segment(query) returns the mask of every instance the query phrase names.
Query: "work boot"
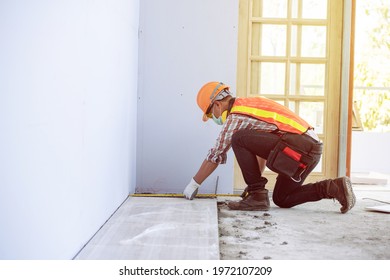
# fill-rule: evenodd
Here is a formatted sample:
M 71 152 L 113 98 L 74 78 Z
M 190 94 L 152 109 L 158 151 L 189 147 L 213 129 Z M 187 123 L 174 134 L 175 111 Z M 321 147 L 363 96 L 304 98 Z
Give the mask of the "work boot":
M 352 183 L 348 177 L 340 177 L 342 178 L 330 179 L 315 183 L 317 186 L 317 190 L 322 198 L 329 198 L 336 199 L 342 206 L 340 209 L 341 213 L 345 213 L 352 209 L 355 204 L 356 199 L 352 189 Z
M 254 211 L 260 210 L 261 211 L 265 211 L 269 210 L 270 206 L 270 203 L 268 195 L 268 190 L 264 189 L 260 189 L 258 190 L 250 191 L 246 192 L 246 194 L 241 201 L 232 201 L 228 202 L 227 206 L 232 210 Z

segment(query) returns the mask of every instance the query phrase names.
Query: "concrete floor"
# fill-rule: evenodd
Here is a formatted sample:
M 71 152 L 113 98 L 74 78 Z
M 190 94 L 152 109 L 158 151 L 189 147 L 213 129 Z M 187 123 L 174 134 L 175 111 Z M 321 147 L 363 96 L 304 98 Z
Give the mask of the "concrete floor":
M 180 198 L 130 198 L 95 236 L 78 255 L 75 259 L 192 259 L 207 260 L 212 259 L 233 260 L 239 259 L 254 260 L 268 259 L 279 260 L 309 260 L 313 259 L 328 260 L 390 260 L 390 214 L 366 211 L 366 207 L 385 204 L 364 198 L 381 200 L 390 202 L 390 186 L 355 186 L 354 188 L 357 199 L 356 206 L 349 212 L 343 215 L 339 211 L 340 206 L 337 201 L 327 200 L 305 204 L 289 209 L 278 208 L 271 202 L 271 209 L 266 212 L 257 211 L 251 212 L 229 210 L 224 202 L 228 200 L 240 199 L 235 197 L 218 197 L 218 199 L 197 199 L 190 201 Z
M 74 259 L 81 260 L 121 260 L 125 259 L 138 260 L 189 260 L 193 259 L 212 260 L 219 260 L 219 252 L 217 206 L 215 199 L 199 199 L 191 201 L 180 198 L 129 197 L 118 210 L 90 241 L 85 247 Z
M 339 212 L 340 205 L 337 201 L 329 200 L 322 200 L 318 202 L 307 203 L 290 209 L 282 209 L 276 206 L 271 201 L 271 209 L 266 212 L 246 212 L 229 210 L 223 202 L 230 199 L 219 198 L 219 205 L 220 259 L 241 259 L 254 260 L 263 259 L 288 260 L 390 260 L 390 214 L 367 211 L 366 207 L 381 205 L 386 205 L 366 198 L 390 202 L 390 186 L 354 186 L 354 189 L 357 200 L 354 208 L 344 215 Z

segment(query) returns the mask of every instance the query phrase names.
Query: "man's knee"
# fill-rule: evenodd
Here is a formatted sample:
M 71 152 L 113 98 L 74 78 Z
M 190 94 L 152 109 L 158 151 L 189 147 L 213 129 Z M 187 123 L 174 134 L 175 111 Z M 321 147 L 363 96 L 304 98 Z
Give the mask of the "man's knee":
M 290 208 L 293 206 L 289 204 L 288 205 L 288 200 L 287 198 L 289 197 L 280 197 L 275 195 L 275 193 L 273 193 L 273 195 L 272 199 L 274 204 L 281 208 Z

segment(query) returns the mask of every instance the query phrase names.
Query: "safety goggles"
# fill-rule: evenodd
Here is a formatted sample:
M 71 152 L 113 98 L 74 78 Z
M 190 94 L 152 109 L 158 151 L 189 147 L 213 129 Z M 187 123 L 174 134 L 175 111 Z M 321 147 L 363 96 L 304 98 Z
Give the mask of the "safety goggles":
M 212 101 L 206 111 L 205 114 L 207 117 L 208 118 L 212 118 L 212 114 L 211 111 L 213 106 L 215 102 L 215 101 L 219 101 L 223 99 L 229 95 L 230 95 L 230 92 L 226 90 L 222 90 L 221 92 L 217 94 L 217 95 Z

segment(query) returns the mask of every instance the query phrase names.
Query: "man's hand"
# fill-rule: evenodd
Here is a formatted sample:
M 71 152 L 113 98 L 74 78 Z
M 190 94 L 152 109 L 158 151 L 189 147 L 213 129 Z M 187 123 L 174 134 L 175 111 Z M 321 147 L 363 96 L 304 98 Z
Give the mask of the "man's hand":
M 193 179 L 192 178 L 189 184 L 188 184 L 183 192 L 184 195 L 186 199 L 192 200 L 196 195 L 198 192 L 198 188 L 201 186 Z

